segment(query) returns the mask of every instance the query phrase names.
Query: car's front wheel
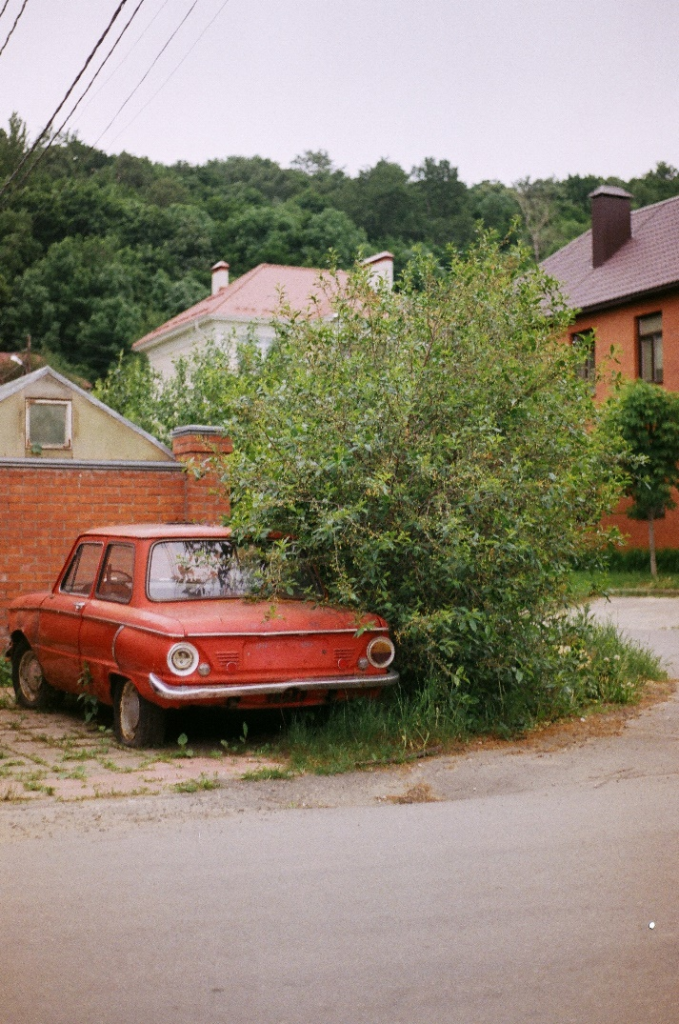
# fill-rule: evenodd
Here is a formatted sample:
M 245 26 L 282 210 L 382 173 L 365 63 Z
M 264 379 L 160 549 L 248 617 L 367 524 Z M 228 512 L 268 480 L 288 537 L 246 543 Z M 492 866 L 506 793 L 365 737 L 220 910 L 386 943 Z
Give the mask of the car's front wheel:
M 153 747 L 162 744 L 165 731 L 165 710 L 145 699 L 130 680 L 124 680 L 115 686 L 113 697 L 114 719 L 114 734 L 119 743 L 125 746 L 135 748 Z
M 18 704 L 25 708 L 42 711 L 53 707 L 58 697 L 58 692 L 44 678 L 41 666 L 35 653 L 28 643 L 24 640 L 16 643 L 13 648 L 12 657 L 12 680 Z

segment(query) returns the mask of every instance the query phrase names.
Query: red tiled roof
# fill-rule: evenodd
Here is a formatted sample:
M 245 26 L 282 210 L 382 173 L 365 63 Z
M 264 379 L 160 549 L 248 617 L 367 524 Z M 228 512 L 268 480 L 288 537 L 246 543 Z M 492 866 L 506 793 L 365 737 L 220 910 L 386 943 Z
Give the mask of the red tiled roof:
M 632 237 L 601 266 L 594 268 L 592 264 L 592 231 L 588 231 L 542 262 L 542 269 L 560 282 L 566 299 L 573 308 L 588 310 L 617 303 L 641 294 L 663 289 L 679 283 L 679 196 L 632 212 Z
M 334 276 L 317 269 L 266 264 L 260 264 L 215 294 L 207 297 L 163 324 L 134 343 L 133 349 L 146 348 L 148 344 L 179 328 L 207 318 L 269 320 L 275 315 L 281 305 L 281 298 L 296 311 L 310 309 L 318 316 L 328 316 L 331 311 L 329 298 L 335 287 Z M 346 279 L 346 272 L 338 271 L 338 278 L 342 284 Z

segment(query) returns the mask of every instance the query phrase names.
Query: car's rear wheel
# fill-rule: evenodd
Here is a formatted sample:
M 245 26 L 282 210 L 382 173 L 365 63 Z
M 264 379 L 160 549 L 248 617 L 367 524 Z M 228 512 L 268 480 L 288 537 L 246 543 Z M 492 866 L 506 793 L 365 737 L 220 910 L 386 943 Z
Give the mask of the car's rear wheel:
M 49 710 L 57 701 L 59 692 L 44 679 L 42 669 L 35 653 L 26 640 L 15 643 L 13 648 L 12 657 L 12 679 L 18 705 L 26 708 L 36 710 Z
M 124 680 L 116 685 L 113 696 L 114 720 L 114 734 L 119 743 L 127 747 L 140 748 L 156 746 L 162 744 L 165 731 L 165 710 L 145 699 L 130 680 Z

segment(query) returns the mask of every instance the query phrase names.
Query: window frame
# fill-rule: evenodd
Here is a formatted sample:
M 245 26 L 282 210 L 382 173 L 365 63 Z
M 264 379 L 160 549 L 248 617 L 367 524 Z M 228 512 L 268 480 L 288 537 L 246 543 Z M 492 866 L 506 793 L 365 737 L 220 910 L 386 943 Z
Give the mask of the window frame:
M 26 448 L 30 449 L 38 446 L 42 449 L 53 450 L 70 450 L 72 446 L 72 400 L 64 399 L 26 398 L 25 419 Z M 33 439 L 31 435 L 31 410 L 36 406 L 43 405 L 64 407 L 66 411 L 65 428 L 65 443 L 51 443 Z
M 637 348 L 638 366 L 638 378 L 648 383 L 660 385 L 664 384 L 663 334 L 662 324 L 662 310 L 653 311 L 636 317 Z M 644 365 L 643 346 L 646 339 L 651 341 L 651 371 L 650 378 L 643 376 Z M 660 317 L 660 330 L 642 332 L 642 322 L 656 317 Z M 660 365 L 658 376 L 657 355 L 658 348 L 660 353 Z
M 58 592 L 69 596 L 88 597 L 91 595 L 98 578 L 100 570 L 102 557 L 105 545 L 103 541 L 95 540 L 87 540 L 79 543 L 59 581 Z M 65 583 L 68 579 L 72 569 L 77 561 L 76 573 L 81 561 L 83 549 L 87 547 L 99 548 L 99 555 L 95 570 L 89 588 L 86 592 L 81 589 L 66 589 Z
M 99 571 L 98 571 L 94 593 L 94 597 L 98 600 L 127 605 L 131 603 L 134 591 L 134 579 L 136 564 L 136 546 L 132 543 L 116 540 L 111 540 L 106 544 L 103 558 L 100 563 Z M 110 594 L 102 594 L 101 591 L 104 575 L 107 567 L 109 556 L 113 548 L 122 548 L 130 549 L 132 552 L 132 569 L 129 596 L 121 597 Z
M 582 346 L 582 352 L 578 354 L 585 355 L 576 371 L 580 379 L 589 384 L 594 388 L 596 384 L 596 336 L 593 328 L 588 328 L 583 330 L 577 331 L 571 334 L 571 344 L 574 350 Z

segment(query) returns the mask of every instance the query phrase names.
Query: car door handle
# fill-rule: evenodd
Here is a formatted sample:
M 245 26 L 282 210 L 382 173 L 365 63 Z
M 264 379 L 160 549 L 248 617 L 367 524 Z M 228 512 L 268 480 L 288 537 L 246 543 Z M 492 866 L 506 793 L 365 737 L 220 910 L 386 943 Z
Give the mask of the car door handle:
M 74 605 L 74 609 L 79 612 L 80 611 L 84 608 L 85 604 L 85 602 L 78 602 Z

